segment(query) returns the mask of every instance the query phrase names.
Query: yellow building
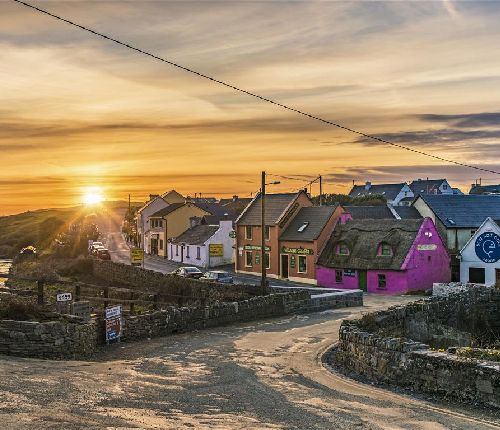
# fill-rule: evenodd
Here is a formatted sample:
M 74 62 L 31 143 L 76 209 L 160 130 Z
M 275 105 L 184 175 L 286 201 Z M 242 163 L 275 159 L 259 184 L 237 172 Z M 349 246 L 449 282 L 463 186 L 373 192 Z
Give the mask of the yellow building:
M 152 214 L 149 218 L 149 240 L 146 242 L 150 245 L 146 251 L 149 254 L 158 255 L 163 257 L 167 257 L 167 243 L 168 239 L 175 238 L 183 233 L 192 226 L 191 219 L 195 217 L 201 218 L 206 215 L 211 215 L 209 212 L 201 208 L 194 203 L 183 199 L 182 202 L 172 203 L 166 207 Z

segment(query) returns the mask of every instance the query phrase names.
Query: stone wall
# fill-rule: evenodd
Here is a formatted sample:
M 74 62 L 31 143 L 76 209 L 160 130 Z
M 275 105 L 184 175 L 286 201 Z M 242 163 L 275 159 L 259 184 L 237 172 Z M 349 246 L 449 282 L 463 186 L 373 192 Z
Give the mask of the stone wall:
M 108 282 L 124 285 L 131 289 L 136 289 L 139 291 L 152 291 L 165 294 L 169 294 L 190 297 L 205 297 L 216 294 L 218 298 L 222 298 L 228 301 L 245 299 L 259 294 L 259 288 L 251 285 L 229 285 L 208 283 L 194 279 L 188 279 L 181 277 L 172 275 L 168 275 L 134 266 L 102 260 L 93 259 L 93 275 Z
M 75 358 L 88 355 L 97 351 L 99 340 L 97 323 L 84 323 L 78 318 L 67 317 L 59 321 L 41 322 L 5 320 L 0 321 L 0 354 L 42 358 L 59 359 Z
M 406 387 L 418 391 L 452 397 L 464 401 L 484 404 L 500 408 L 500 363 L 488 362 L 462 357 L 451 353 L 434 351 L 423 341 L 427 339 L 435 343 L 445 346 L 452 344 L 470 344 L 484 329 L 483 324 L 488 324 L 488 330 L 497 330 L 499 326 L 499 313 L 500 293 L 482 288 L 473 288 L 468 291 L 445 298 L 432 298 L 402 306 L 394 307 L 386 311 L 369 314 L 358 320 L 344 321 L 341 326 L 338 345 L 329 359 L 333 363 L 361 375 L 373 381 Z

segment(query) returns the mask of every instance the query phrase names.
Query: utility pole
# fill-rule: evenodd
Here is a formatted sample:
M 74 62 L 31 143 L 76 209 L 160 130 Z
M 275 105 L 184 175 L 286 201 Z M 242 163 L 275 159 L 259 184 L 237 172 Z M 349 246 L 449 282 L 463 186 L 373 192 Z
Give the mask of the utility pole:
M 128 210 L 130 214 L 131 211 L 131 196 L 129 193 L 128 198 Z
M 262 295 L 266 295 L 267 293 L 266 265 L 265 264 L 265 207 L 266 175 L 265 171 L 262 171 L 261 176 L 261 291 Z
M 319 175 L 319 186 L 320 190 L 319 205 L 322 206 L 323 200 L 322 182 L 322 177 L 323 176 Z

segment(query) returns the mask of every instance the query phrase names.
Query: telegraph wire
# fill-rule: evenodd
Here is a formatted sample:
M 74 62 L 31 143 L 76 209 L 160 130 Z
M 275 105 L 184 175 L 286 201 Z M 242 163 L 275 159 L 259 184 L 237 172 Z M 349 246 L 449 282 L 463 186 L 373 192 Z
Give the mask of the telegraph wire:
M 343 130 L 387 145 L 441 161 L 460 166 L 490 173 L 500 175 L 499 171 L 492 170 L 442 157 L 389 141 L 385 139 L 359 131 L 332 121 L 324 119 L 293 107 L 280 103 L 268 98 L 207 75 L 185 66 L 134 46 L 102 33 L 85 26 L 79 24 L 48 11 L 21 0 L 12 0 L 12 1 L 41 13 L 49 16 L 97 36 L 105 39 L 172 66 L 236 91 L 274 105 L 284 109 Z

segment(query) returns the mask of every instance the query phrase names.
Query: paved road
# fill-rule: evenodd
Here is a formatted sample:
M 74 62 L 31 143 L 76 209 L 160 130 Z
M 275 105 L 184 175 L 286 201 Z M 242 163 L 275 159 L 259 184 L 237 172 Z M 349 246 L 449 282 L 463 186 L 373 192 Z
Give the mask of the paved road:
M 482 429 L 500 428 L 499 419 L 468 407 L 439 405 L 354 382 L 331 372 L 322 366 L 319 356 L 336 340 L 341 319 L 411 299 L 400 297 L 367 297 L 365 308 L 352 308 L 307 315 L 287 317 L 114 346 L 96 361 L 47 361 L 0 356 L 0 412 L 1 428 L 14 430 L 37 429 L 65 430 L 72 429 L 301 429 Z

